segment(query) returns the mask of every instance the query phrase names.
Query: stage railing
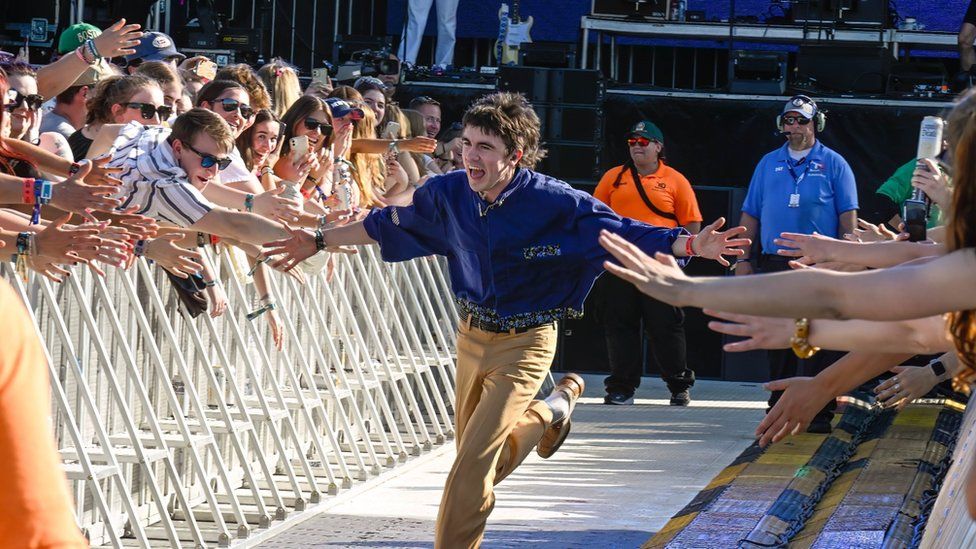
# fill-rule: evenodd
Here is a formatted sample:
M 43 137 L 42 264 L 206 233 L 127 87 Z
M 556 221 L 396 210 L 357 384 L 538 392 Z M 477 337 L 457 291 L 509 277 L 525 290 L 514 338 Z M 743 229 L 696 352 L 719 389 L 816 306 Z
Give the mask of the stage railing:
M 267 313 L 248 319 L 258 307 L 253 289 L 225 249 L 211 255 L 229 304 L 224 315 L 191 317 L 161 270 L 141 259 L 129 271 L 113 270 L 104 278 L 78 267 L 61 285 L 33 275 L 25 285 L 7 262 L 0 269 L 27 303 L 48 356 L 52 386 L 52 417 L 63 467 L 71 485 L 78 523 L 94 545 L 129 546 L 226 546 L 311 507 L 352 484 L 378 474 L 453 437 L 454 361 L 456 313 L 442 262 L 431 257 L 398 264 L 383 263 L 374 247 L 362 247 L 356 255 L 335 254 L 333 272 L 309 277 L 304 285 L 276 272 L 269 276 L 270 289 L 284 332 L 284 350 L 275 350 Z

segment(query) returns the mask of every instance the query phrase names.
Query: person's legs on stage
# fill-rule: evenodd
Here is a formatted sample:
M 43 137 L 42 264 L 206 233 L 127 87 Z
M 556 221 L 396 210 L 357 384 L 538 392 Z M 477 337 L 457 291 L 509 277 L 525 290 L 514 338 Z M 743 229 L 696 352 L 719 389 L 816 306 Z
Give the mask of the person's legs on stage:
M 695 373 L 687 367 L 687 354 L 684 321 L 685 315 L 682 309 L 642 295 L 641 300 L 644 325 L 650 341 L 650 350 L 660 369 L 662 378 L 671 393 L 671 405 L 684 406 L 690 403 L 690 389 L 695 383 Z
M 444 67 L 453 65 L 453 61 L 456 38 L 457 12 L 459 0 L 437 0 L 436 6 L 437 18 L 437 39 L 435 60 L 435 64 Z
M 469 328 L 463 320 L 459 330 L 457 378 L 457 456 L 448 476 L 437 519 L 435 548 L 476 548 L 482 539 L 486 522 L 494 504 L 493 486 L 512 472 L 548 432 L 565 421 L 582 387 L 566 389 L 566 381 L 560 381 L 551 397 L 545 400 L 533 400 L 549 370 L 555 350 L 557 329 L 552 324 L 517 333 L 496 334 Z
M 408 19 L 405 26 L 404 35 L 401 35 L 401 42 L 397 55 L 400 60 L 411 65 L 416 64 L 420 48 L 433 0 L 408 0 Z
M 605 275 L 596 280 L 599 287 L 601 303 L 600 310 L 603 323 L 609 363 L 611 374 L 604 381 L 606 391 L 605 404 L 632 404 L 634 392 L 640 385 L 643 367 L 640 326 L 642 294 L 630 283 L 614 276 Z

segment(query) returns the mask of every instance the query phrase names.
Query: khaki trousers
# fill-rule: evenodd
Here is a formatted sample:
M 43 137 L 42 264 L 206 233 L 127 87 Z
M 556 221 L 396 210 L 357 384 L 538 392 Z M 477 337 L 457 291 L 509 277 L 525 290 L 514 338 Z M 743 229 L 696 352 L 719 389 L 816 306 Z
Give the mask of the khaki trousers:
M 534 399 L 550 368 L 556 347 L 556 329 L 554 323 L 521 332 L 493 333 L 470 327 L 467 321 L 462 321 L 458 336 L 456 415 L 457 456 L 447 480 L 437 519 L 435 549 L 463 549 L 480 547 L 487 519 L 494 506 L 493 486 L 509 475 L 536 446 L 552 419 L 552 412 L 544 401 Z

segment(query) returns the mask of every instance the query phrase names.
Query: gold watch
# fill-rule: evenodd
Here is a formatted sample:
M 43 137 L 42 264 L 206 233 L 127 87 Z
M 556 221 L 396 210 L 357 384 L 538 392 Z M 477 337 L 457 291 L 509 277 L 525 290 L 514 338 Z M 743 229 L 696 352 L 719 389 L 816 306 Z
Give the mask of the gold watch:
M 805 359 L 810 358 L 821 349 L 811 345 L 808 340 L 810 331 L 810 320 L 806 318 L 799 318 L 795 320 L 795 332 L 790 341 L 792 349 L 798 358 Z

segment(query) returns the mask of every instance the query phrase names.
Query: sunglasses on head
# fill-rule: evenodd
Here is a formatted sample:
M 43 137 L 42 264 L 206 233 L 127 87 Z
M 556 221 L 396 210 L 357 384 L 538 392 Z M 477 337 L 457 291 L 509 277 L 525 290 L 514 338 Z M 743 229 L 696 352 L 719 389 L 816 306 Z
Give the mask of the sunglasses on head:
M 641 136 L 628 137 L 627 142 L 628 146 L 633 146 L 638 145 L 642 147 L 647 147 L 653 141 L 657 141 Z
M 231 162 L 230 157 L 225 157 L 221 158 L 211 154 L 203 153 L 197 150 L 188 143 L 183 142 L 183 145 L 201 158 L 201 167 L 205 168 L 209 168 L 217 165 L 219 170 L 223 170 L 227 168 Z
M 143 119 L 149 120 L 155 117 L 158 113 L 160 120 L 167 120 L 171 115 L 173 111 L 171 107 L 165 106 L 157 106 L 146 103 L 126 103 L 126 107 L 140 110 L 140 113 Z
M 809 124 L 811 120 L 802 116 L 784 116 L 781 118 L 783 125 L 790 125 L 794 124 L 805 125 Z
M 44 100 L 43 96 L 36 94 L 30 94 L 26 95 L 12 89 L 8 93 L 8 99 L 12 102 L 10 102 L 4 106 L 9 113 L 23 105 L 30 110 L 38 110 L 42 105 Z
M 312 118 L 305 118 L 303 123 L 306 129 L 313 131 L 317 130 L 323 135 L 327 137 L 331 135 L 333 131 L 333 126 L 326 122 L 321 122 Z
M 255 113 L 252 107 L 237 100 L 226 98 L 215 101 L 215 103 L 220 103 L 225 112 L 232 112 L 239 109 L 241 115 L 245 118 L 251 118 Z

